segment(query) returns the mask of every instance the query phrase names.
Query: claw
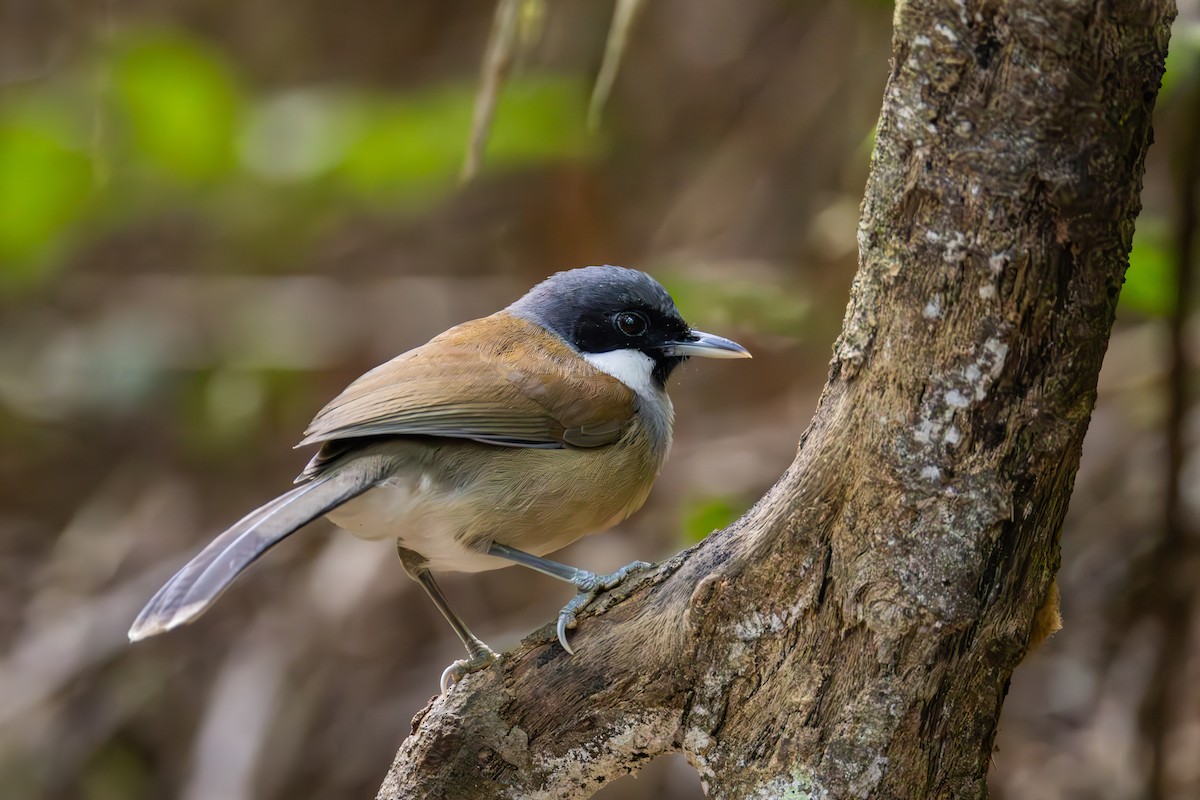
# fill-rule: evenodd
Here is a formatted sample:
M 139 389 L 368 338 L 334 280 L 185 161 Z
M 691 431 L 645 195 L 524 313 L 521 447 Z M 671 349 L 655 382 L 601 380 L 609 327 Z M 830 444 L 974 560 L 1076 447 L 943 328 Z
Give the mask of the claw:
M 567 628 L 574 628 L 575 622 L 574 615 L 560 612 L 558 619 L 556 631 L 558 640 L 565 651 L 570 655 L 574 655 L 574 650 L 570 645 L 567 638 Z
M 642 561 L 635 561 L 607 575 L 598 575 L 588 572 L 583 573 L 572 583 L 581 591 L 564 606 L 559 615 L 556 628 L 557 638 L 564 650 L 569 654 L 574 655 L 574 651 L 567 640 L 567 630 L 576 627 L 578 613 L 592 603 L 600 592 L 613 589 L 634 573 L 650 569 L 655 565 Z
M 449 665 L 443 672 L 440 679 L 440 690 L 442 694 L 446 694 L 452 686 L 458 683 L 465 674 L 462 670 L 465 665 L 465 659 L 460 659 Z
M 443 671 L 440 681 L 441 694 L 446 694 L 450 688 L 460 682 L 467 675 L 482 670 L 494 662 L 498 657 L 496 653 L 488 648 L 484 650 L 473 654 L 467 658 L 456 660 Z

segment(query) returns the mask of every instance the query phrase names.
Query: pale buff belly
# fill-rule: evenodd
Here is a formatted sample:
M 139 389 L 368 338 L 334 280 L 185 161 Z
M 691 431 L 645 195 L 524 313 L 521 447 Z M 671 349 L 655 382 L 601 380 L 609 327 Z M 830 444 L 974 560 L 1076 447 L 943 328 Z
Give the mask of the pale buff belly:
M 396 540 L 405 548 L 423 555 L 431 571 L 479 572 L 509 566 L 512 562 L 486 555 L 487 546 L 494 541 L 541 557 L 587 535 L 609 528 L 635 512 L 646 499 L 659 465 L 634 450 L 616 458 L 596 451 L 524 450 L 469 446 L 444 448 L 435 459 L 421 458 L 421 466 L 400 465 L 396 475 L 326 515 L 337 525 L 362 538 L 374 540 Z

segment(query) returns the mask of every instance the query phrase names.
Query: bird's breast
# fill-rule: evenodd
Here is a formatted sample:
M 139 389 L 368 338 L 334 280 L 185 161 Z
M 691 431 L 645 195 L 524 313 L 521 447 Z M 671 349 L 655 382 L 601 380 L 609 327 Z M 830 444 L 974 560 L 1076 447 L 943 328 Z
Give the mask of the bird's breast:
M 510 563 L 484 554 L 493 541 L 537 555 L 546 555 L 584 536 L 614 526 L 641 507 L 649 493 L 666 452 L 642 426 L 635 426 L 619 441 L 603 448 L 547 450 L 499 447 L 460 441 L 418 446 L 400 441 L 395 446 L 392 474 L 376 486 L 327 515 L 336 524 L 360 537 L 375 540 L 392 539 L 425 557 L 431 570 L 473 572 L 505 567 Z

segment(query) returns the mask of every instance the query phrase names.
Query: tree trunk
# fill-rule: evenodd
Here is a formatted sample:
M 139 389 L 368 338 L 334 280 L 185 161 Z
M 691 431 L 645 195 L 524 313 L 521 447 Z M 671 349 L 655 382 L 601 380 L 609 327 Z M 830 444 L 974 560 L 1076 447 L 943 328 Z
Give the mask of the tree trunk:
M 604 616 L 586 615 L 574 636 L 577 656 L 564 654 L 548 627 L 428 707 L 399 751 L 380 798 L 582 798 L 655 756 L 682 750 L 699 771 L 710 798 L 983 797 L 995 728 L 1008 682 L 1039 628 L 1053 626 L 1058 534 L 1074 479 L 1131 242 L 1150 124 L 1174 11 L 1171 0 L 1012 0 L 908 0 L 897 5 L 892 63 L 859 231 L 860 265 L 819 408 L 787 473 L 743 519 L 662 565 L 657 572 L 609 596 Z

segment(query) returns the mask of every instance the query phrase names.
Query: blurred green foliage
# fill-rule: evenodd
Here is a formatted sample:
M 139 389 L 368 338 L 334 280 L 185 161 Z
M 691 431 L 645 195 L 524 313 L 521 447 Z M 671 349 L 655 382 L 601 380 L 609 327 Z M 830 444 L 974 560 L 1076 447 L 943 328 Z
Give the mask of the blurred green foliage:
M 4 285 L 23 285 L 36 279 L 41 271 L 37 256 L 52 243 L 55 236 L 81 216 L 93 191 L 93 169 L 88 156 L 74 146 L 55 122 L 26 119 L 5 119 L 0 116 L 0 263 L 6 266 L 0 275 Z
M 1187 20 L 1177 20 L 1173 28 L 1161 86 L 1157 101 L 1158 105 L 1172 102 L 1176 93 L 1186 84 L 1193 84 L 1200 76 L 1200 25 Z
M 1169 316 L 1175 304 L 1177 279 L 1176 274 L 1177 269 L 1171 249 L 1171 228 L 1163 219 L 1143 214 L 1137 222 L 1125 283 L 1121 291 L 1120 302 L 1121 306 L 1149 316 Z
M 661 277 L 664 285 L 688 318 L 710 326 L 743 326 L 758 331 L 796 337 L 802 332 L 810 317 L 811 305 L 805 292 L 792 289 L 785 290 L 754 279 L 737 280 L 725 277 L 720 281 L 712 281 L 686 276 L 678 272 L 673 272 Z
M 1138 218 L 1125 281 L 1120 300 L 1121 307 L 1147 316 L 1164 317 L 1172 313 L 1177 303 L 1178 269 L 1178 256 L 1174 249 L 1174 226 L 1166 217 L 1146 209 Z M 1170 115 L 1181 107 L 1187 109 L 1193 107 L 1195 94 L 1200 91 L 1200 25 L 1182 21 L 1174 26 L 1161 89 L 1157 101 L 1157 114 Z
M 134 800 L 151 797 L 153 793 L 150 769 L 143 754 L 122 739 L 116 739 L 97 751 L 84 767 L 78 796 L 84 800 Z
M 703 540 L 713 531 L 725 528 L 736 520 L 745 512 L 749 504 L 737 498 L 725 497 L 711 497 L 690 501 L 682 513 L 684 539 L 689 545 Z
M 336 176 L 350 192 L 370 198 L 414 199 L 440 195 L 454 186 L 466 150 L 476 87 L 468 83 L 438 87 L 400 99 L 380 96 L 362 99 L 350 117 L 357 121 Z M 589 143 L 583 126 L 584 88 L 579 82 L 545 77 L 511 81 L 500 95 L 487 149 L 489 165 L 509 168 L 523 166 L 547 159 L 571 157 L 585 153 Z
M 385 214 L 408 214 L 426 209 L 453 192 L 465 150 L 477 86 L 473 82 L 455 81 L 404 94 L 367 91 L 348 87 L 298 88 L 272 95 L 254 95 L 224 53 L 172 30 L 125 31 L 88 61 L 52 81 L 36 82 L 0 94 L 0 291 L 34 286 L 60 264 L 79 235 L 103 230 L 138 212 L 143 216 L 179 208 L 205 215 L 215 236 L 250 242 L 258 230 L 274 238 L 281 231 L 300 232 L 349 207 Z M 510 79 L 501 95 L 485 167 L 503 170 L 587 154 L 596 144 L 585 132 L 586 86 L 577 80 L 549 75 L 532 75 Z
M 235 168 L 235 138 L 243 118 L 243 101 L 231 68 L 221 61 L 220 54 L 179 35 L 151 33 L 132 37 L 110 54 L 112 83 L 123 128 L 128 132 L 129 155 L 155 172 L 187 184 L 219 179 Z

